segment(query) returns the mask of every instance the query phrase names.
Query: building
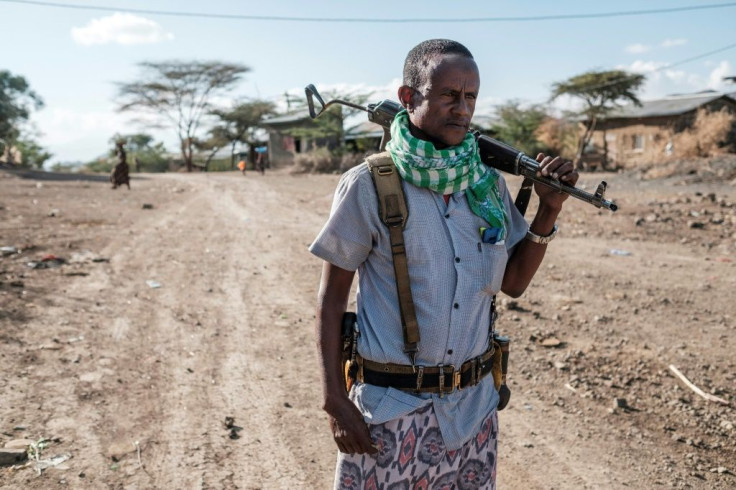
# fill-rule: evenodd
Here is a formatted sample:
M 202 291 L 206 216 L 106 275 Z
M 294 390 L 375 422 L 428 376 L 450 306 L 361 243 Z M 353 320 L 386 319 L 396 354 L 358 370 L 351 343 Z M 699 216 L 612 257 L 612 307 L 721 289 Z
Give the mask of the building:
M 658 160 L 672 153 L 673 147 L 672 135 L 688 129 L 693 125 L 698 110 L 718 111 L 724 109 L 736 115 L 736 92 L 730 94 L 711 91 L 705 91 L 700 93 L 675 95 L 656 100 L 642 101 L 642 106 L 626 105 L 614 110 L 598 121 L 592 138 L 583 156 L 583 161 L 592 166 L 601 165 L 606 168 L 632 168 L 639 164 Z
M 331 134 L 323 137 L 319 135 L 319 124 L 312 119 L 306 109 L 262 120 L 260 124 L 268 133 L 268 159 L 272 167 L 284 166 L 292 163 L 295 155 L 323 145 L 332 148 L 337 147 L 340 143 L 338 134 Z
M 384 134 L 383 127 L 370 121 L 364 121 L 345 131 L 344 137 L 346 146 L 349 151 L 357 153 L 368 153 L 377 152 L 380 148 L 380 144 Z

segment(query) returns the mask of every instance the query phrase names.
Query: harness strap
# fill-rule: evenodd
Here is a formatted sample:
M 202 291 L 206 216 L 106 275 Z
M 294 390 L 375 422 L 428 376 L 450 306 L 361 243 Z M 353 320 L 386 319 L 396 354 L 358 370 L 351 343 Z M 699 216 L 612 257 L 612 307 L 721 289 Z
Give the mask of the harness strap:
M 413 367 L 420 338 L 418 325 L 411 291 L 406 250 L 403 232 L 408 216 L 408 210 L 401 183 L 401 179 L 389 154 L 384 152 L 367 158 L 367 163 L 371 173 L 378 197 L 379 209 L 379 215 L 388 228 L 400 310 L 404 343 L 404 351 L 410 357 Z
M 515 202 L 515 206 L 520 212 L 522 216 L 525 215 L 531 196 L 531 194 L 533 187 L 533 181 L 528 178 L 524 178 L 521 185 L 516 197 Z
M 404 351 L 410 357 L 413 370 L 420 339 L 419 329 L 411 291 L 406 251 L 403 230 L 409 215 L 400 177 L 388 152 L 381 152 L 366 159 L 378 197 L 380 218 L 388 228 L 400 310 L 404 343 Z M 524 216 L 531 196 L 533 181 L 525 178 L 515 200 L 515 206 Z M 494 296 L 492 301 L 489 343 L 492 349 L 495 319 L 497 315 Z M 420 387 L 422 380 L 421 375 L 418 380 Z

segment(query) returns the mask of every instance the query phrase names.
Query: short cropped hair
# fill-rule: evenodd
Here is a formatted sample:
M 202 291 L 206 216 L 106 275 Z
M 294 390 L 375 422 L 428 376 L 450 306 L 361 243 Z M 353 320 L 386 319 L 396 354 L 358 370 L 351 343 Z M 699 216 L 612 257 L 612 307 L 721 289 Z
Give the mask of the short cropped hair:
M 418 89 L 423 83 L 427 81 L 427 68 L 432 60 L 436 56 L 450 54 L 457 54 L 472 59 L 474 59 L 470 51 L 465 46 L 458 42 L 446 39 L 430 39 L 422 42 L 410 50 L 405 60 L 403 71 L 403 85 Z

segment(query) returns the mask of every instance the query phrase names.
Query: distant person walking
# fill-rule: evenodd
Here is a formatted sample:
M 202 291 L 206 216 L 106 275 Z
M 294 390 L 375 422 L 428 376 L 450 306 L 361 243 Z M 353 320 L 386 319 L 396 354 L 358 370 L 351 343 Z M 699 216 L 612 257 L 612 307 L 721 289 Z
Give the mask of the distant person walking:
M 240 160 L 238 163 L 238 167 L 242 174 L 245 175 L 246 173 L 246 164 L 244 160 Z
M 115 189 L 119 186 L 126 185 L 130 191 L 129 167 L 126 160 L 126 153 L 124 149 L 125 141 L 118 141 L 116 144 L 116 152 L 119 159 L 119 163 L 114 168 L 111 174 L 110 179 L 113 189 Z
M 255 151 L 257 155 L 256 160 L 256 169 L 261 172 L 262 175 L 265 175 L 265 169 L 268 165 L 268 150 L 267 146 L 260 146 L 262 147 L 257 147 Z

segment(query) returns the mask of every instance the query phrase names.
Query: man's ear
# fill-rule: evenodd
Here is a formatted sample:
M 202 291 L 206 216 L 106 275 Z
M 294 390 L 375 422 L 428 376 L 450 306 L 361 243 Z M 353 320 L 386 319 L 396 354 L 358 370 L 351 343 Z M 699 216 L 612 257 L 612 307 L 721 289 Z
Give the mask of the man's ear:
M 414 111 L 413 110 L 413 103 L 414 89 L 406 85 L 401 85 L 398 90 L 398 97 L 400 102 L 402 106 L 410 112 Z

